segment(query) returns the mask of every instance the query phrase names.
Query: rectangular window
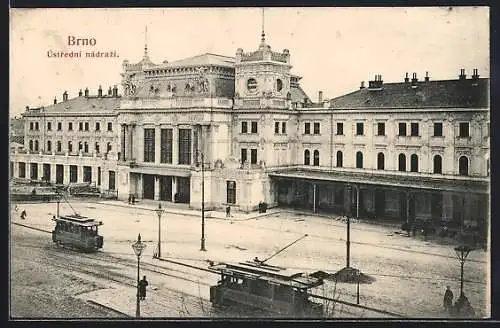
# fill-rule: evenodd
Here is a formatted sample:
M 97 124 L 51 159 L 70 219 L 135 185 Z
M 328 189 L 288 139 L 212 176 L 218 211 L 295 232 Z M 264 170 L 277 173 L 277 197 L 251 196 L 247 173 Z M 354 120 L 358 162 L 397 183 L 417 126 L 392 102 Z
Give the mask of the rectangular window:
M 47 129 L 48 131 L 52 131 L 52 126 L 51 122 L 47 122 Z
M 147 128 L 145 129 L 144 130 L 144 162 L 154 162 L 155 160 L 155 129 L 153 128 Z
M 109 171 L 109 175 L 108 186 L 109 190 L 115 190 L 115 171 Z
M 81 122 L 79 122 L 79 131 L 83 131 L 83 123 Z
M 179 129 L 179 164 L 190 165 L 191 163 L 191 129 Z
M 308 122 L 304 124 L 304 134 L 310 134 L 310 122 L 309 124 Z
M 439 122 L 440 123 L 434 123 L 434 134 L 432 134 L 436 137 L 442 137 L 443 135 L 443 124 Z
M 279 122 L 275 122 L 275 134 L 279 134 L 280 133 L 280 129 L 278 128 L 280 128 L 280 124 Z
M 286 134 L 286 122 L 282 122 L 282 133 L 285 134 Z
M 100 131 L 100 122 L 96 122 L 95 125 L 95 131 Z
M 39 128 L 39 123 L 37 122 L 35 122 L 35 130 L 37 130 L 38 132 Z
M 364 123 L 360 122 L 356 123 L 356 135 L 364 135 Z
M 52 145 L 50 140 L 48 140 L 47 143 L 47 151 L 49 152 L 53 151 L 52 150 L 51 144 Z
M 385 136 L 385 123 L 381 122 L 380 122 L 378 123 L 377 124 L 377 135 L 380 136 Z
M 89 131 L 89 123 L 87 122 L 85 122 L 84 129 L 85 131 Z
M 167 163 L 171 164 L 172 162 L 172 156 L 173 134 L 173 129 L 169 128 L 170 129 L 161 129 L 161 147 L 160 162 L 163 163 Z
M 34 129 L 34 125 L 33 122 L 30 122 L 30 126 L 29 124 L 30 128 L 30 130 L 33 130 Z
M 343 132 L 343 123 L 337 123 L 337 135 L 341 135 L 345 134 Z
M 258 132 L 257 127 L 257 122 L 253 121 L 251 123 L 251 133 L 256 133 Z
M 248 131 L 247 122 L 241 122 L 241 133 L 247 133 Z
M 18 173 L 20 178 L 25 178 L 26 176 L 26 164 L 23 162 L 19 162 L 19 173 Z
M 407 132 L 406 134 L 406 123 L 399 123 L 398 136 L 406 136 Z
M 251 164 L 257 164 L 257 149 L 251 149 Z
M 69 131 L 73 131 L 73 124 L 74 123 L 70 122 L 68 124 L 68 129 Z
M 459 137 L 469 137 L 469 123 L 467 122 L 463 122 L 459 123 Z
M 72 183 L 76 183 L 78 179 L 78 175 L 77 166 L 75 165 L 70 165 L 70 182 Z
M 313 124 L 313 133 L 316 134 L 320 134 L 320 123 L 317 123 L 317 122 Z
M 71 141 L 68 141 L 68 151 L 70 154 L 73 150 L 72 143 Z
M 419 136 L 419 123 L 411 123 L 411 136 Z
M 107 125 L 107 131 L 113 131 L 112 124 L 110 121 Z
M 247 149 L 243 148 L 241 150 L 241 163 L 244 164 L 247 160 Z
M 57 152 L 61 152 L 62 150 L 62 146 L 61 141 L 57 141 Z
M 60 131 L 62 130 L 62 124 L 63 123 L 59 122 L 57 124 L 57 130 Z
M 96 142 L 95 145 L 95 152 L 98 154 L 100 151 L 100 147 L 99 142 Z

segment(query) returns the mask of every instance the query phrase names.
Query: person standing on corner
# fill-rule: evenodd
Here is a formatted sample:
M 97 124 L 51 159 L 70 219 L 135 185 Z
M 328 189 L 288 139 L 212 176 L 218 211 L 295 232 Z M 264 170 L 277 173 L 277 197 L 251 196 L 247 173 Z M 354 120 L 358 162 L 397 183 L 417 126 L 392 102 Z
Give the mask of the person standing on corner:
M 140 300 L 145 300 L 146 296 L 146 288 L 148 285 L 148 281 L 146 280 L 146 276 L 143 276 L 143 279 L 139 281 L 139 296 Z
M 451 313 L 453 302 L 453 293 L 450 288 L 448 285 L 444 295 L 443 304 L 444 307 L 448 313 Z
M 226 218 L 230 218 L 231 216 L 231 210 L 230 206 L 227 206 L 226 209 Z

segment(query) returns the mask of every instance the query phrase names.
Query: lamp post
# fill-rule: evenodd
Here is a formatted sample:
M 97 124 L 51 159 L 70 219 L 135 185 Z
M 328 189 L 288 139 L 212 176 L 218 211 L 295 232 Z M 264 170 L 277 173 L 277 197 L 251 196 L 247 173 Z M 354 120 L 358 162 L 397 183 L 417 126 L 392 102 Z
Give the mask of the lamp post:
M 461 245 L 454 248 L 456 254 L 459 261 L 460 261 L 461 267 L 461 279 L 460 296 L 464 295 L 463 292 L 463 284 L 464 280 L 463 276 L 464 270 L 464 264 L 466 260 L 467 257 L 472 249 L 469 247 L 465 245 Z
M 136 306 L 136 317 L 139 318 L 140 316 L 140 296 L 139 292 L 140 272 L 140 258 L 142 253 L 144 249 L 147 245 L 146 244 L 141 242 L 141 237 L 139 232 L 137 240 L 133 245 L 132 243 L 131 247 L 132 247 L 134 252 L 137 257 L 137 285 Z
M 350 216 L 352 212 L 351 208 L 352 204 L 351 205 L 352 197 L 352 186 L 348 184 L 347 189 L 348 187 L 349 201 L 349 205 L 347 219 L 347 232 L 346 241 L 346 267 L 349 268 L 350 266 Z
M 157 257 L 158 258 L 162 257 L 161 256 L 161 218 L 164 211 L 161 206 L 161 203 L 159 203 L 159 205 L 157 209 L 155 209 L 155 211 L 158 217 L 158 245 L 157 250 L 158 248 Z
M 357 303 L 359 306 L 360 291 L 359 293 L 360 283 L 360 279 L 361 273 L 359 269 L 357 271 L 356 269 L 357 285 Z
M 201 244 L 200 251 L 206 251 L 205 244 L 205 225 L 204 194 L 204 157 L 203 153 L 198 150 L 197 151 L 197 155 L 198 153 L 197 160 L 199 155 L 200 158 L 201 156 L 201 171 L 202 175 L 201 180 L 201 215 L 202 219 L 201 234 Z

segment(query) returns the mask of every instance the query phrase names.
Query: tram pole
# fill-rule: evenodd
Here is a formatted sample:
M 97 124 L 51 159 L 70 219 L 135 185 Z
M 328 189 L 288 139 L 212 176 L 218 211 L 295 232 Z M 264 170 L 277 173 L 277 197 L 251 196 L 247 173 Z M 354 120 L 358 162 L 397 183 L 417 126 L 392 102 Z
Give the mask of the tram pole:
M 205 244 L 205 219 L 204 198 L 204 156 L 202 152 L 201 154 L 200 152 L 202 161 L 201 166 L 202 179 L 201 184 L 201 205 L 202 225 L 201 248 L 199 249 L 202 251 L 206 251 Z

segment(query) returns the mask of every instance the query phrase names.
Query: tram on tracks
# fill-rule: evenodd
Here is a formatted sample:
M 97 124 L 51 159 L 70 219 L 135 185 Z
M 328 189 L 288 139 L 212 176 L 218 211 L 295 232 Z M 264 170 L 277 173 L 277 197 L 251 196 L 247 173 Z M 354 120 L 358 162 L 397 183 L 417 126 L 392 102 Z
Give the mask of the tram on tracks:
M 52 239 L 54 243 L 61 246 L 86 252 L 94 252 L 103 247 L 103 237 L 98 234 L 98 227 L 102 225 L 102 222 L 91 218 L 79 215 L 80 214 L 76 214 L 56 217 L 52 219 L 56 224 L 54 229 L 52 232 Z
M 310 290 L 323 284 L 323 280 L 320 276 L 319 271 L 308 275 L 299 271 L 266 264 L 265 262 L 295 243 L 308 236 L 307 234 L 283 248 L 265 260 L 260 260 L 256 257 L 253 261 L 234 263 L 219 263 L 213 265 L 209 268 L 219 273 L 221 278 L 216 285 L 210 287 L 210 301 L 215 306 L 230 306 L 234 305 L 257 310 L 274 315 L 290 317 L 324 317 L 324 305 L 310 300 Z

